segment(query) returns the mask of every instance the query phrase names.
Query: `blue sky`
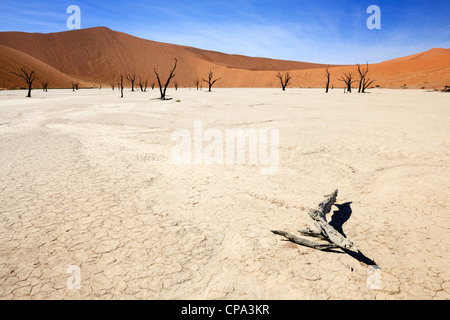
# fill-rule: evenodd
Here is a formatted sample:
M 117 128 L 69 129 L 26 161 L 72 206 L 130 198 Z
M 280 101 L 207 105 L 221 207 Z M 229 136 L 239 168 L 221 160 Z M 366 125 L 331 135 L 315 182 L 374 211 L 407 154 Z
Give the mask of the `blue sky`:
M 374 63 L 420 52 L 436 47 L 450 48 L 450 8 L 448 0 L 369 0 L 233 0 L 191 0 L 175 1 L 171 0 L 95 1 L 77 1 L 49 0 L 39 1 L 21 0 L 20 5 L 10 1 L 0 0 L 0 31 L 18 31 L 47 33 L 66 31 L 69 14 L 65 12 L 70 5 L 78 5 L 81 10 L 81 28 L 103 26 L 142 38 L 234 54 L 311 62 L 337 64 Z M 370 15 L 365 12 L 370 5 L 378 5 L 381 10 L 381 30 L 369 30 L 365 24 Z

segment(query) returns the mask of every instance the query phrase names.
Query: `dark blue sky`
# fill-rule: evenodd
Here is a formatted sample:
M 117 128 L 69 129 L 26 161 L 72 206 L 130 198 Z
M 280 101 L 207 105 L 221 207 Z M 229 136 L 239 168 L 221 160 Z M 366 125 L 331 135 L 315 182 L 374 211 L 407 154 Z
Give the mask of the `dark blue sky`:
M 78 5 L 81 10 L 81 28 L 101 26 L 151 40 L 185 45 L 228 53 L 312 62 L 337 64 L 374 63 L 427 50 L 436 47 L 450 48 L 450 4 L 448 0 L 415 1 L 391 0 L 345 0 L 341 1 L 333 0 L 194 0 L 175 1 L 171 0 L 95 1 L 78 1 L 50 0 L 38 1 L 22 0 L 19 5 L 10 1 L 1 1 L 0 6 L 0 31 L 19 31 L 48 33 L 67 31 L 67 20 L 70 15 L 66 11 L 69 5 Z M 366 11 L 371 4 L 381 8 L 381 30 L 368 30 L 366 23 L 370 15 Z

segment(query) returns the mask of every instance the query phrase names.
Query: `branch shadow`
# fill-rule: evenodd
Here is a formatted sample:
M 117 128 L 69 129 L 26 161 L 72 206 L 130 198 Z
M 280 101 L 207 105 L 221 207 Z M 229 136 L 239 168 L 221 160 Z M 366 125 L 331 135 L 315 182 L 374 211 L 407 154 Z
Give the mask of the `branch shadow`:
M 352 212 L 351 206 L 352 202 L 347 202 L 343 204 L 334 204 L 338 209 L 337 211 L 333 211 L 333 214 L 329 223 L 333 228 L 346 238 L 346 236 L 343 230 L 343 225 L 350 219 Z
M 341 204 L 334 204 L 339 210 L 334 211 L 329 224 L 344 237 L 347 238 L 343 230 L 343 225 L 351 218 L 352 212 L 351 206 L 352 202 L 348 202 Z M 351 250 L 342 249 L 344 252 L 360 262 L 370 266 L 376 265 L 376 262 L 366 256 L 360 251 L 356 252 L 350 251 Z
M 364 255 L 363 253 L 359 251 L 357 252 L 349 251 L 351 250 L 342 249 L 343 251 L 352 257 L 360 262 L 365 264 L 369 266 L 377 266 L 376 262 L 373 260 Z

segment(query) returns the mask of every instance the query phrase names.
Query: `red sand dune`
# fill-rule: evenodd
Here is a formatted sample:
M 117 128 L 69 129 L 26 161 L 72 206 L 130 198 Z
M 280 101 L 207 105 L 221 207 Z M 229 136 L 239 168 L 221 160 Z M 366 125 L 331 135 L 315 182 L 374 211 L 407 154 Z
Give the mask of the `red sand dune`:
M 291 87 L 324 87 L 324 65 L 319 64 L 232 55 L 182 46 L 156 42 L 138 38 L 102 27 L 56 33 L 46 34 L 15 32 L 0 32 L 0 88 L 24 87 L 23 81 L 10 72 L 19 70 L 21 65 L 36 69 L 38 77 L 37 88 L 42 80 L 48 80 L 50 87 L 70 87 L 72 81 L 79 80 L 83 86 L 107 86 L 111 83 L 117 84 L 120 73 L 135 72 L 138 79 L 148 80 L 150 84 L 157 80 L 153 72 L 154 67 L 164 78 L 174 63 L 174 56 L 179 60 L 175 78 L 180 87 L 194 87 L 193 80 L 197 77 L 206 77 L 209 69 L 213 70 L 215 77 L 222 77 L 216 84 L 217 87 L 278 87 L 278 80 L 275 76 L 277 71 L 290 71 L 293 76 Z M 398 88 L 405 84 L 410 88 L 429 88 L 442 87 L 450 84 L 450 49 L 438 49 L 410 56 L 370 65 L 370 76 L 378 81 L 373 84 L 383 87 Z M 335 87 L 343 87 L 343 83 L 337 80 L 345 72 L 352 72 L 357 75 L 356 66 L 330 66 L 332 77 L 331 85 Z
M 47 81 L 49 88 L 66 88 L 71 87 L 71 84 L 77 80 L 48 65 L 37 59 L 27 54 L 12 48 L 0 45 L 0 88 L 23 88 L 27 87 L 25 81 L 12 73 L 16 73 L 21 74 L 21 69 L 24 65 L 29 70 L 34 69 L 36 74 L 36 79 L 34 83 L 34 87 L 42 87 L 42 82 Z M 89 85 L 80 81 L 80 85 Z

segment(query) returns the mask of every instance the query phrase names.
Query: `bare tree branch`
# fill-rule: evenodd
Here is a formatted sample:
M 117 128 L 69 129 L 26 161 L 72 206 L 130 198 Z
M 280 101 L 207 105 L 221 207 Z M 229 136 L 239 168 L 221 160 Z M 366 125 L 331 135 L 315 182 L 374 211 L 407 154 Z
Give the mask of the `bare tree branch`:
M 134 91 L 134 86 L 136 79 L 136 75 L 135 73 L 129 74 L 127 72 L 126 76 L 127 80 L 129 80 L 130 81 L 132 86 L 132 90 L 130 91 L 134 92 L 135 90 Z
M 211 92 L 211 89 L 215 82 L 221 79 L 222 78 L 218 78 L 214 80 L 212 80 L 213 76 L 213 73 L 211 69 L 210 70 L 208 76 L 208 80 L 204 80 L 206 79 L 202 78 L 203 81 L 208 83 L 209 88 L 208 92 Z
M 351 80 L 353 79 L 353 75 L 350 71 L 350 73 L 344 73 L 344 75 L 339 79 L 337 80 L 342 81 L 346 84 L 347 88 L 347 92 L 351 93 L 352 88 L 352 84 L 357 81 L 355 80 Z
M 292 77 L 289 72 L 286 72 L 283 76 L 279 71 L 276 75 L 279 79 L 281 83 L 282 90 L 285 91 L 286 87 L 288 86 L 290 81 L 292 78 Z
M 28 85 L 28 92 L 27 97 L 31 97 L 32 85 L 34 81 L 36 78 L 35 70 L 34 69 L 30 70 L 23 66 L 24 67 L 21 67 L 21 73 L 11 72 L 15 75 L 25 80 Z
M 171 79 L 175 77 L 175 68 L 176 70 L 178 60 L 175 57 L 175 63 L 173 68 L 170 70 L 169 77 L 168 77 L 166 82 L 163 88 L 160 77 L 157 71 L 156 72 L 156 68 L 154 68 L 154 72 L 156 75 L 160 90 L 161 100 L 170 100 L 166 98 L 166 93 L 167 87 L 168 87 L 171 80 Z
M 196 89 L 199 90 L 200 79 L 197 77 L 196 77 L 193 82 L 194 82 L 195 86 L 196 84 Z
M 318 229 L 315 231 L 308 229 L 299 231 L 301 234 L 318 238 L 322 240 L 325 240 L 329 243 L 323 244 L 300 238 L 284 231 L 271 231 L 275 234 L 283 236 L 290 241 L 305 246 L 320 250 L 329 250 L 334 248 L 338 248 L 354 252 L 358 252 L 358 250 L 354 244 L 339 232 L 330 224 L 326 221 L 326 216 L 331 210 L 336 201 L 338 190 L 336 190 L 331 194 L 326 196 L 326 199 L 320 203 L 316 209 L 309 209 L 309 215 Z
M 360 76 L 359 84 L 359 88 L 358 93 L 365 93 L 365 91 L 375 80 L 371 80 L 371 79 L 367 77 L 369 70 L 369 65 L 370 64 L 366 63 L 366 67 L 365 69 L 361 69 L 361 67 L 358 63 L 357 65 L 358 69 L 358 72 Z
M 42 82 L 43 90 L 44 92 L 48 92 L 48 80 Z

